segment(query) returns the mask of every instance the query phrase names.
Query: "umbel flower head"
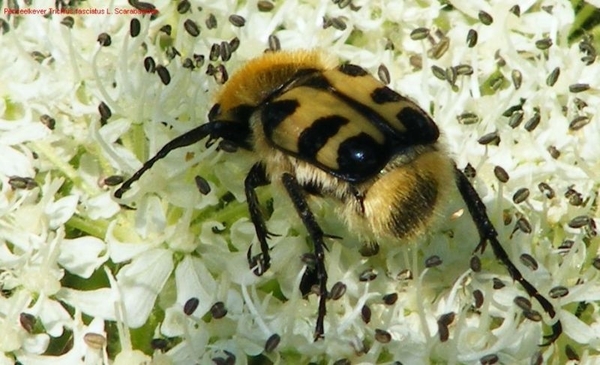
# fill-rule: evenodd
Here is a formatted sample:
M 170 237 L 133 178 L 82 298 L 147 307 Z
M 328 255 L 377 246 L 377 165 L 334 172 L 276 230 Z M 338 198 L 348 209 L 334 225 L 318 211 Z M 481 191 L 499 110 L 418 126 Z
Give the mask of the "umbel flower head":
M 586 20 L 599 11 L 591 0 L 575 8 L 569 1 L 361 1 L 175 1 L 56 2 L 43 0 L 3 2 L 0 23 L 0 363 L 202 363 L 426 364 L 431 363 L 561 363 L 578 358 L 583 364 L 598 361 L 600 280 L 597 236 L 600 140 L 596 23 Z M 479 261 L 470 258 L 478 243 L 477 232 L 458 195 L 440 225 L 413 242 L 380 244 L 380 252 L 372 257 L 361 256 L 362 238 L 350 233 L 331 202 L 315 199 L 309 203 L 324 231 L 343 239 L 328 239 L 325 263 L 329 278 L 324 340 L 313 341 L 319 296 L 299 290 L 311 269 L 311 241 L 284 191 L 276 186 L 257 189 L 259 201 L 267 207 L 271 267 L 260 277 L 248 266 L 246 251 L 258 241 L 248 214 L 243 181 L 258 156 L 223 143 L 201 143 L 173 152 L 152 167 L 120 201 L 113 196 L 116 187 L 171 139 L 205 122 L 222 84 L 251 58 L 279 50 L 319 49 L 333 59 L 359 65 L 429 112 L 442 132 L 441 138 L 459 167 L 470 174 L 509 255 L 522 274 L 556 307 L 556 318 L 551 320 L 488 250 Z M 564 333 L 555 343 L 539 348 L 543 335 L 558 318 Z

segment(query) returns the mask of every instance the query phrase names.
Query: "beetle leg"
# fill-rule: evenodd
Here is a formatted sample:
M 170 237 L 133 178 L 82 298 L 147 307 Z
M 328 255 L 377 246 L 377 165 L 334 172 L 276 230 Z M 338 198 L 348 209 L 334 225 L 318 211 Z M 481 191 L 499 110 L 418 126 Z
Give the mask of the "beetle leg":
M 486 246 L 486 242 L 490 243 L 495 256 L 507 269 L 512 279 L 519 282 L 530 296 L 535 298 L 549 316 L 554 319 L 556 313 L 554 307 L 544 296 L 540 294 L 536 288 L 526 280 L 518 269 L 511 261 L 507 253 L 497 239 L 498 235 L 489 218 L 484 204 L 464 173 L 455 167 L 456 180 L 457 186 L 466 204 L 472 218 L 478 230 L 480 238 L 480 242 L 475 251 L 483 252 Z M 549 345 L 557 339 L 562 332 L 562 326 L 559 319 L 552 326 L 552 333 L 545 336 L 546 342 L 542 346 Z
M 324 318 L 326 314 L 326 309 L 327 289 L 326 285 L 327 281 L 327 272 L 324 264 L 325 246 L 323 239 L 326 236 L 316 221 L 314 216 L 308 205 L 303 189 L 294 176 L 285 172 L 282 177 L 282 182 L 288 193 L 296 210 L 297 211 L 313 242 L 314 247 L 316 275 L 319 287 L 319 304 L 317 321 L 315 329 L 315 341 L 323 338 L 324 328 Z
M 258 187 L 268 185 L 270 182 L 268 178 L 263 164 L 257 163 L 252 167 L 245 180 L 244 184 L 245 188 L 245 192 L 251 220 L 254 225 L 257 237 L 260 244 L 261 252 L 259 255 L 253 257 L 251 252 L 252 246 L 249 247 L 247 254 L 248 261 L 251 268 L 254 268 L 254 273 L 259 276 L 263 274 L 270 266 L 270 260 L 269 247 L 266 239 L 271 235 L 268 230 L 260 208 L 260 204 L 255 189 Z
M 120 199 L 124 192 L 128 190 L 131 186 L 137 180 L 159 160 L 165 157 L 173 150 L 191 145 L 198 142 L 208 136 L 212 134 L 218 122 L 210 122 L 199 126 L 175 138 L 162 147 L 152 158 L 145 162 L 141 168 L 136 172 L 117 189 L 113 196 Z

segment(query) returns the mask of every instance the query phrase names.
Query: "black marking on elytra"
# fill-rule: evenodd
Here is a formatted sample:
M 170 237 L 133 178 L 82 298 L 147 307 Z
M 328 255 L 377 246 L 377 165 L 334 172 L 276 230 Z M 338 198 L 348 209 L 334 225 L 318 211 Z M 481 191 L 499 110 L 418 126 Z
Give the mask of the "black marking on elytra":
M 348 76 L 355 77 L 364 76 L 368 75 L 368 72 L 361 67 L 353 64 L 343 64 L 338 67 L 338 70 L 344 74 Z
M 268 138 L 272 137 L 273 132 L 278 126 L 282 122 L 293 114 L 300 105 L 297 100 L 291 100 L 282 100 L 265 103 L 262 108 L 261 117 L 265 133 Z
M 434 143 L 439 137 L 439 130 L 435 123 L 423 112 L 421 110 L 411 107 L 403 107 L 395 117 L 404 125 L 411 140 L 414 144 L 427 143 Z
M 341 127 L 349 122 L 348 119 L 338 115 L 333 115 L 321 118 L 314 121 L 311 126 L 303 130 L 298 139 L 298 155 L 302 158 L 309 160 L 314 160 L 319 151 L 327 142 L 330 138 L 336 135 Z
M 393 102 L 397 102 L 402 100 L 402 96 L 388 87 L 384 86 L 385 87 L 376 88 L 370 95 L 373 101 L 377 104 L 381 104 Z

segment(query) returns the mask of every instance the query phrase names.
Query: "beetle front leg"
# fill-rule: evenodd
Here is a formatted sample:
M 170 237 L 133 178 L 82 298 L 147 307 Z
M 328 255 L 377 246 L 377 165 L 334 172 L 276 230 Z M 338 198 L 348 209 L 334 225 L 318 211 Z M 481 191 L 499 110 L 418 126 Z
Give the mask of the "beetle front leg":
M 290 197 L 294 206 L 300 217 L 310 236 L 314 246 L 315 261 L 315 267 L 319 290 L 319 301 L 318 314 L 314 337 L 315 341 L 323 338 L 324 330 L 324 318 L 326 314 L 327 286 L 327 272 L 324 264 L 325 246 L 323 239 L 326 236 L 316 221 L 314 216 L 308 205 L 303 189 L 294 176 L 285 172 L 282 177 L 282 182 Z
M 265 220 L 262 214 L 259 201 L 255 189 L 258 187 L 268 185 L 270 182 L 268 178 L 264 166 L 260 163 L 256 163 L 251 169 L 244 182 L 245 188 L 245 192 L 251 220 L 254 225 L 258 241 L 260 242 L 261 253 L 256 256 L 252 256 L 252 246 L 250 246 L 247 253 L 247 257 L 250 268 L 254 268 L 254 273 L 259 276 L 263 274 L 270 266 L 270 260 L 269 247 L 266 239 L 271 235 L 266 226 Z

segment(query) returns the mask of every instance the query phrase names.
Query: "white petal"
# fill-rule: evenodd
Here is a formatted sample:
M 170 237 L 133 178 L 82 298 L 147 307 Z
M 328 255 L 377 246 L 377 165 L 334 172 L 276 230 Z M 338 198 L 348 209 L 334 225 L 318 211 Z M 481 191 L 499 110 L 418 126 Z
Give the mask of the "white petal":
M 215 300 L 216 290 L 216 282 L 203 263 L 200 259 L 192 257 L 188 255 L 183 260 L 177 267 L 175 271 L 175 276 L 177 287 L 177 302 L 183 307 L 187 300 L 193 297 L 199 299 L 199 304 L 193 315 L 200 317 L 207 313 L 210 308 L 213 304 Z
M 84 278 L 89 278 L 93 272 L 105 262 L 108 258 L 107 248 L 105 242 L 95 237 L 88 236 L 72 239 L 64 239 L 61 244 L 61 250 L 57 261 L 67 270 L 71 273 Z

